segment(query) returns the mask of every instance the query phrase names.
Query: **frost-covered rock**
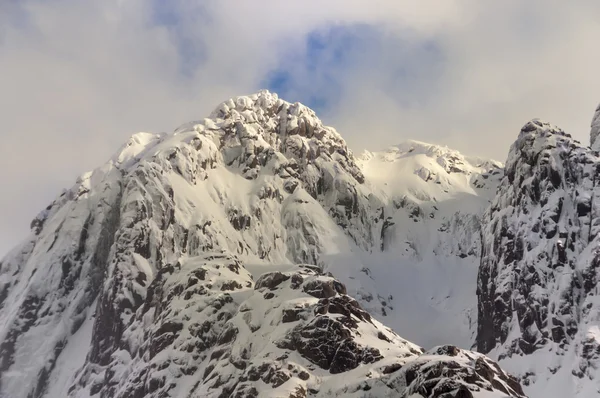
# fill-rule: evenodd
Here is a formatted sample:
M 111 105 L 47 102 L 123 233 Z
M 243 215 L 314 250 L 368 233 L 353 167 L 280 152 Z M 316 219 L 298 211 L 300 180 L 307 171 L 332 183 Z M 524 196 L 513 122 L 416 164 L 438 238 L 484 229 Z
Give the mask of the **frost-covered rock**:
M 477 397 L 479 392 L 481 396 L 514 397 L 520 397 L 525 396 L 517 379 L 503 371 L 498 364 L 481 354 L 463 350 L 448 345 L 433 348 L 416 359 L 408 363 L 398 372 L 404 377 L 396 377 L 391 384 L 399 381 L 407 384 L 405 396 L 412 397 Z
M 478 318 L 477 349 L 501 359 L 503 364 L 520 375 L 526 384 L 535 383 L 539 394 L 561 391 L 563 396 L 594 396 L 600 389 L 597 378 L 598 360 L 597 326 L 600 321 L 598 288 L 600 256 L 600 204 L 597 180 L 600 170 L 600 157 L 560 129 L 546 122 L 534 120 L 525 125 L 510 150 L 503 178 L 498 193 L 484 219 L 482 260 L 478 280 Z
M 441 347 L 424 354 L 421 348 L 403 339 L 369 315 L 354 299 L 346 295 L 344 285 L 314 266 L 301 265 L 288 272 L 273 271 L 262 275 L 254 284 L 251 277 L 236 259 L 221 254 L 207 254 L 162 269 L 152 283 L 146 300 L 123 336 L 120 350 L 114 352 L 108 369 L 101 373 L 93 366 L 84 368 L 71 392 L 72 396 L 97 395 L 101 397 L 253 397 L 266 396 L 289 397 L 376 397 L 414 396 L 415 392 L 424 397 L 477 397 L 479 392 L 524 396 L 518 382 L 483 355 L 461 350 L 453 346 Z
M 186 388 L 183 384 L 197 373 L 210 354 L 211 350 L 221 339 L 227 323 L 238 310 L 240 303 L 253 287 L 252 277 L 236 258 L 218 253 L 206 253 L 201 256 L 185 258 L 173 265 L 167 265 L 161 268 L 148 288 L 146 297 L 121 335 L 104 366 L 90 358 L 79 372 L 69 392 L 69 396 L 132 397 L 170 397 L 187 396 Z

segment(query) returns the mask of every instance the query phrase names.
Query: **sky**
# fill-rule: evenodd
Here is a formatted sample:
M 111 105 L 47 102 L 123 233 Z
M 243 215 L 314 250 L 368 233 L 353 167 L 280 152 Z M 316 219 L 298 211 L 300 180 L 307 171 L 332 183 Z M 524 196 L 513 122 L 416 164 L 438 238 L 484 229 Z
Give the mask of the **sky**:
M 132 133 L 169 131 L 186 122 L 203 118 L 222 100 L 266 88 L 291 102 L 299 101 L 315 109 L 323 122 L 336 128 L 354 151 L 380 150 L 410 138 L 445 145 L 467 154 L 489 157 L 503 161 L 522 124 L 535 117 L 553 122 L 583 142 L 588 143 L 590 120 L 600 99 L 600 55 L 596 41 L 600 39 L 600 3 L 596 0 L 569 2 L 554 0 L 506 1 L 456 0 L 307 0 L 300 2 L 273 0 L 89 0 L 0 0 L 0 257 L 28 235 L 30 220 L 81 174 L 104 163 Z

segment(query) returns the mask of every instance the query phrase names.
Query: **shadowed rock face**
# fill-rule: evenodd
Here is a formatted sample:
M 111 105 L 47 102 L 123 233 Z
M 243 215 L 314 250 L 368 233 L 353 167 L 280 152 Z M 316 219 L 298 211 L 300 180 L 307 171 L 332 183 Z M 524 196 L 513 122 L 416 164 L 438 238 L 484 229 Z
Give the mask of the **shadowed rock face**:
M 589 368 L 598 366 L 596 351 L 597 342 L 590 334 L 590 328 L 598 318 L 598 310 L 594 307 L 598 300 L 597 284 L 600 279 L 597 271 L 599 262 L 600 202 L 597 181 L 600 175 L 600 160 L 595 152 L 583 146 L 558 128 L 547 123 L 535 120 L 525 125 L 509 153 L 505 173 L 496 197 L 484 218 L 482 239 L 483 249 L 478 281 L 478 320 L 477 349 L 486 353 L 494 350 L 501 358 L 550 350 L 561 356 L 572 350 L 580 350 L 588 344 L 589 349 L 580 353 L 582 362 L 573 369 L 573 375 L 593 377 Z M 558 361 L 553 368 L 554 373 L 562 367 L 572 365 Z
M 108 163 L 82 177 L 33 220 L 31 238 L 0 262 L 0 397 L 21 398 L 62 397 L 249 397 L 269 393 L 288 397 L 365 396 L 409 396 L 417 391 L 425 397 L 476 395 L 483 391 L 518 392 L 506 374 L 491 364 L 485 376 L 473 377 L 479 355 L 454 349 L 422 356 L 422 349 L 398 336 L 361 307 L 340 281 L 322 271 L 324 253 L 384 250 L 384 239 L 391 245 L 394 211 L 410 213 L 412 222 L 420 222 L 426 216 L 416 199 L 393 200 L 389 206 L 364 183 L 364 175 L 338 132 L 322 124 L 313 111 L 299 104 L 290 104 L 267 92 L 225 101 L 204 121 L 181 126 L 173 135 L 140 133 L 133 136 Z M 436 179 L 450 188 L 450 175 L 477 179 L 476 185 L 490 190 L 492 175 L 479 174 L 462 156 L 435 152 L 440 175 L 422 172 L 423 181 Z M 468 224 L 479 228 L 478 217 L 463 218 L 456 214 L 442 233 L 462 236 L 446 248 L 454 256 L 475 257 L 478 252 L 476 233 L 458 231 Z M 268 271 L 268 264 L 305 264 L 290 271 L 266 272 L 255 280 L 249 271 L 258 264 Z

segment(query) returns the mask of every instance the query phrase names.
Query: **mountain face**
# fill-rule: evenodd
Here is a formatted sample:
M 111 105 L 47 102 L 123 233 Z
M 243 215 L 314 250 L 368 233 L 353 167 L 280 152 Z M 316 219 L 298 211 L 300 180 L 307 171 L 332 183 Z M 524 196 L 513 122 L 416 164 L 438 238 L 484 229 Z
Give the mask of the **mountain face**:
M 599 375 L 600 363 L 600 301 L 598 284 L 600 278 L 600 188 L 597 183 L 600 175 L 600 159 L 596 151 L 582 145 L 560 129 L 548 123 L 535 120 L 525 125 L 510 150 L 503 178 L 496 197 L 484 217 L 482 233 L 482 258 L 478 278 L 478 314 L 477 349 L 500 359 L 510 369 L 523 376 L 524 385 L 535 383 L 536 396 L 595 396 L 600 393 Z
M 593 315 L 584 315 L 586 270 L 596 268 L 578 264 L 584 253 L 592 253 L 594 154 L 585 148 L 561 156 L 558 151 L 575 144 L 565 135 L 547 133 L 563 140 L 551 148 L 535 130 L 519 149 L 512 150 L 506 168 L 498 162 L 464 156 L 450 149 L 410 140 L 386 151 L 354 156 L 336 130 L 323 125 L 312 110 L 265 91 L 223 102 L 207 119 L 183 125 L 171 134 L 136 133 L 106 164 L 80 178 L 32 221 L 30 237 L 0 261 L 0 396 L 13 398 L 62 397 L 421 397 L 524 397 L 519 382 L 486 356 L 463 349 L 476 341 L 479 350 L 496 355 L 522 377 L 524 372 L 507 360 L 539 351 L 544 330 L 549 341 L 553 331 L 536 323 L 556 316 L 564 325 L 564 351 L 589 360 L 582 374 L 591 377 L 597 345 L 572 344 L 573 336 L 587 336 L 582 318 L 594 322 Z M 514 315 L 510 273 L 526 277 L 529 266 L 508 243 L 528 228 L 542 212 L 557 225 L 569 225 L 566 238 L 558 226 L 555 237 L 563 239 L 562 253 L 548 235 L 549 221 L 538 227 L 537 254 L 555 250 L 565 271 L 573 260 L 572 297 L 552 299 L 555 304 L 543 319 L 544 291 L 565 286 L 566 272 L 556 271 L 556 282 L 544 285 L 532 276 L 522 283 L 521 315 Z M 564 207 L 576 210 L 554 221 L 550 189 L 559 174 Z M 553 173 L 535 152 L 547 150 L 549 163 L 567 157 Z M 583 202 L 582 219 L 576 242 L 569 241 Z M 537 194 L 525 194 L 533 179 L 527 173 L 538 175 Z M 514 197 L 513 214 L 503 209 Z M 565 305 L 575 299 L 580 307 Z

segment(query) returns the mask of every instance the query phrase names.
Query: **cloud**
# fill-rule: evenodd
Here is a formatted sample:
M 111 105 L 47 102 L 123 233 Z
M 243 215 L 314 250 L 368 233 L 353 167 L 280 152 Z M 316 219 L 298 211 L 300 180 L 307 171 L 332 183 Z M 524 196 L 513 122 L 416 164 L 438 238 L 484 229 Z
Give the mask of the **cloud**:
M 520 127 L 533 116 L 547 119 L 561 126 L 587 144 L 590 119 L 597 102 L 600 80 L 596 70 L 600 60 L 593 38 L 600 34 L 599 21 L 593 17 L 598 14 L 600 4 L 593 2 L 580 2 L 575 5 L 551 1 L 509 2 L 495 3 L 472 1 L 451 2 L 456 8 L 452 18 L 439 18 L 436 22 L 420 25 L 394 24 L 395 17 L 392 13 L 374 26 L 378 35 L 360 46 L 351 46 L 344 57 L 351 62 L 325 64 L 313 74 L 308 67 L 287 79 L 296 83 L 296 90 L 287 88 L 291 95 L 304 100 L 311 100 L 314 89 L 327 92 L 327 83 L 319 77 L 327 75 L 327 68 L 334 70 L 339 79 L 333 79 L 334 97 L 340 100 L 320 113 L 323 119 L 340 130 L 354 149 L 377 146 L 382 148 L 408 138 L 447 144 L 469 154 L 478 154 L 503 160 Z M 306 87 L 304 81 L 318 81 L 319 85 Z M 328 46 L 334 51 L 337 45 L 334 39 Z M 352 30 L 352 25 L 347 24 L 344 28 Z M 307 75 L 312 79 L 295 78 Z
M 570 3 L 551 0 L 484 2 L 474 0 L 434 1 L 344 0 L 285 2 L 274 0 L 239 1 L 139 0 L 75 1 L 10 0 L 0 3 L 0 186 L 0 255 L 26 235 L 30 219 L 81 173 L 102 163 L 134 131 L 168 131 L 187 121 L 204 117 L 219 101 L 267 86 L 278 89 L 286 99 L 304 101 L 316 107 L 324 121 L 335 126 L 355 150 L 383 148 L 408 138 L 447 144 L 465 152 L 503 159 L 520 126 L 533 116 L 551 120 L 587 143 L 588 125 L 599 96 L 600 80 L 596 70 L 600 60 L 594 39 L 600 37 L 599 4 L 593 0 Z

